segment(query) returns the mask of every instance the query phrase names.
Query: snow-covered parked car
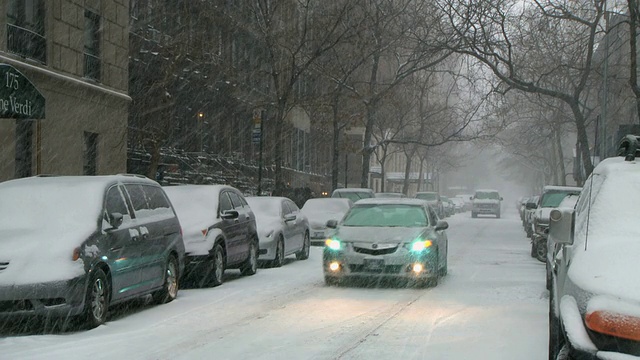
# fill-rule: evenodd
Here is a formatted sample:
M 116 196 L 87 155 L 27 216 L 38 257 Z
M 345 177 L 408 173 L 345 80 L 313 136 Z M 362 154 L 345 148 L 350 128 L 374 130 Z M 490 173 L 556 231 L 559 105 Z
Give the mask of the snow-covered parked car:
M 150 293 L 155 303 L 165 303 L 177 298 L 179 277 L 183 269 L 184 247 L 178 218 L 160 185 L 154 181 L 136 176 L 82 176 L 32 177 L 0 183 L 0 290 L 0 320 L 29 316 L 41 316 L 54 323 L 60 321 L 64 327 L 75 316 L 90 328 L 106 322 L 109 306 Z
M 547 248 L 547 236 L 549 224 L 549 215 L 553 208 L 559 207 L 564 198 L 569 195 L 579 195 L 581 191 L 581 187 L 558 186 L 544 186 L 537 209 L 534 210 L 533 214 L 531 244 L 531 256 L 536 258 L 542 262 L 546 262 Z
M 439 218 L 445 218 L 444 205 L 438 192 L 417 192 L 414 196 L 415 198 L 423 200 L 435 210 Z
M 341 220 L 345 213 L 353 206 L 353 202 L 349 199 L 341 198 L 315 198 L 307 200 L 301 210 L 301 211 L 307 218 L 309 223 L 311 244 L 314 245 L 322 245 L 328 234 L 326 223 L 330 220 Z
M 254 214 L 240 191 L 233 187 L 224 185 L 184 185 L 180 186 L 169 186 L 164 188 L 175 208 L 182 227 L 186 256 L 185 279 L 195 282 L 199 286 L 216 286 L 222 284 L 224 271 L 230 268 L 239 268 L 242 274 L 249 276 L 255 274 L 257 268 L 258 246 L 257 228 Z
M 283 265 L 285 257 L 294 254 L 298 260 L 308 260 L 310 249 L 310 237 L 308 220 L 293 201 L 284 197 L 247 197 L 246 199 L 256 216 L 258 234 L 260 247 L 259 260 L 272 267 L 279 267 Z
M 624 157 L 609 158 L 600 162 L 586 181 L 575 209 L 566 208 L 551 210 L 550 239 L 563 246 L 554 259 L 550 296 L 549 343 L 549 359 L 637 359 L 640 354 L 640 287 L 638 283 L 640 244 L 637 210 L 640 203 L 640 164 L 635 160 L 638 138 L 632 137 L 621 144 Z
M 497 218 L 501 218 L 501 203 L 503 199 L 497 190 L 487 189 L 480 189 L 482 190 L 477 190 L 472 198 L 473 205 L 472 208 L 472 218 L 476 218 L 478 214 L 479 215 L 493 215 Z
M 331 198 L 347 198 L 355 202 L 361 199 L 371 198 L 375 197 L 373 190 L 368 188 L 342 188 L 336 189 L 332 192 Z

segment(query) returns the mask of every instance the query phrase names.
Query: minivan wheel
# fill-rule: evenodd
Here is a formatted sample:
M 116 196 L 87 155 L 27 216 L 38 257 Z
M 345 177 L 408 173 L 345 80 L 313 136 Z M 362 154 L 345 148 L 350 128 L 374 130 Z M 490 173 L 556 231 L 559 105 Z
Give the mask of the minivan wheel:
M 241 268 L 241 275 L 248 276 L 253 275 L 257 272 L 257 268 L 258 258 L 256 242 L 255 241 L 251 241 L 249 250 L 249 254 L 245 262 Z
M 178 281 L 179 277 L 178 270 L 178 262 L 174 255 L 170 255 L 167 261 L 164 277 L 164 282 L 162 288 L 152 293 L 152 298 L 154 303 L 159 304 L 163 304 L 168 303 L 172 301 L 177 297 L 178 289 Z
M 92 272 L 86 294 L 84 315 L 85 319 L 85 324 L 90 328 L 94 328 L 106 322 L 109 304 L 109 285 L 106 275 L 102 269 L 98 268 Z
M 296 254 L 296 259 L 299 260 L 305 260 L 309 258 L 310 248 L 310 242 L 309 233 L 305 232 L 302 249 L 298 252 Z

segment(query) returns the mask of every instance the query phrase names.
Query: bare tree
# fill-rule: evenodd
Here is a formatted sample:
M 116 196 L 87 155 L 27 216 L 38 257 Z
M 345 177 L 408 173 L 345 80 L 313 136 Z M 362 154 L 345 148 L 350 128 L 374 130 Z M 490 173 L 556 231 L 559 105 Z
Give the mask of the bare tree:
M 503 92 L 513 89 L 552 97 L 564 102 L 572 112 L 580 146 L 580 153 L 585 171 L 589 175 L 593 169 L 589 148 L 584 103 L 589 79 L 591 74 L 594 45 L 600 32 L 600 23 L 603 13 L 603 0 L 566 2 L 551 0 L 536 0 L 532 3 L 524 3 L 507 0 L 490 0 L 482 2 L 482 6 L 459 0 L 439 0 L 440 9 L 447 22 L 443 27 L 448 46 L 459 53 L 471 56 L 490 69 L 499 81 L 496 88 Z
M 275 108 L 273 117 L 275 177 L 276 189 L 282 189 L 284 185 L 282 176 L 284 123 L 287 114 L 296 104 L 295 88 L 317 60 L 324 54 L 345 39 L 351 33 L 350 18 L 355 5 L 353 1 L 342 1 L 328 2 L 316 0 L 258 0 L 252 3 L 253 16 L 256 20 L 255 31 L 267 54 L 268 70 L 273 87 L 265 100 L 265 104 L 272 104 Z

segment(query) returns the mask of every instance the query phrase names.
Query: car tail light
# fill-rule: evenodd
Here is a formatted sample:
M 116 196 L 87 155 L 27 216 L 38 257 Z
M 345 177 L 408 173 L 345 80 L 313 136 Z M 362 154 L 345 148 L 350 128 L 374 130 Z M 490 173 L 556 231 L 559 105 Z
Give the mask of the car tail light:
M 594 311 L 586 315 L 585 321 L 588 328 L 596 332 L 612 336 L 636 341 L 640 341 L 640 318 L 633 316 L 606 311 Z

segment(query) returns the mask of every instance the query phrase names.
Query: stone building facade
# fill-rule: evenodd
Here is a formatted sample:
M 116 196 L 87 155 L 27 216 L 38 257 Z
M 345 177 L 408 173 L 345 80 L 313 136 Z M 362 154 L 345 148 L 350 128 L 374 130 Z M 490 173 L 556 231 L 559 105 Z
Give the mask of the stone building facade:
M 0 66 L 9 70 L 0 81 L 0 88 L 11 85 L 8 79 L 18 73 L 21 84 L 11 91 L 16 98 L 26 97 L 21 92 L 22 84 L 31 83 L 44 99 L 44 115 L 41 119 L 15 118 L 0 111 L 0 145 L 0 181 L 39 174 L 76 175 L 112 174 L 126 171 L 126 139 L 128 111 L 130 100 L 128 94 L 129 0 L 9 0 L 0 2 Z

